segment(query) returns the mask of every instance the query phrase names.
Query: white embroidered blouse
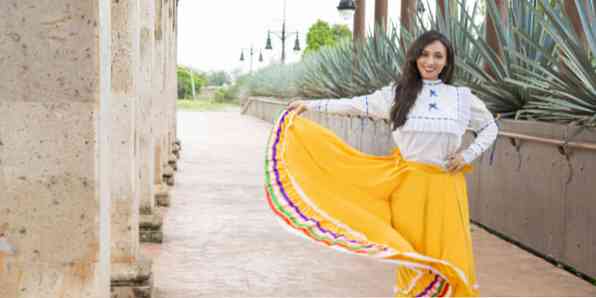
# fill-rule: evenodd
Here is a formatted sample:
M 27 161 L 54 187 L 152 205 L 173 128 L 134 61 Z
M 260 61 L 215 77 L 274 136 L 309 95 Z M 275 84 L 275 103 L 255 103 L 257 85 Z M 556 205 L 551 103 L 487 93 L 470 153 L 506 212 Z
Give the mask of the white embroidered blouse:
M 465 87 L 457 87 L 446 84 L 439 80 L 424 80 L 423 87 L 407 117 L 406 124 L 392 132 L 394 140 L 404 159 L 408 160 L 435 164 L 445 168 L 448 154 L 457 152 L 460 148 L 463 135 L 468 127 L 478 134 L 474 141 L 469 147 L 462 151 L 463 158 L 466 163 L 470 163 L 478 157 L 492 145 L 496 138 L 498 129 L 492 115 L 481 100 L 471 93 L 470 89 Z M 340 114 L 367 115 L 388 119 L 394 98 L 394 86 L 388 86 L 369 95 L 355 97 L 350 99 L 328 100 L 313 100 L 306 103 L 307 110 L 315 110 Z

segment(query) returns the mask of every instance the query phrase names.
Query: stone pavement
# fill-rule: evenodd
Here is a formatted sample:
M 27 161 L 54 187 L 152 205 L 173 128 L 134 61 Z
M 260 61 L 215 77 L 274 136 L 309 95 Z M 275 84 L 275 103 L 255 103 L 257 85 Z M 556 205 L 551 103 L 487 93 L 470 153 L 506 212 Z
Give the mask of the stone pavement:
M 343 254 L 306 241 L 287 232 L 277 223 L 264 198 L 263 158 L 266 142 L 271 125 L 255 118 L 242 115 L 236 109 L 224 112 L 178 112 L 178 135 L 183 145 L 176 187 L 172 189 L 172 205 L 164 215 L 164 242 L 161 246 L 146 245 L 143 250 L 154 258 L 155 283 L 157 298 L 233 297 L 348 297 L 391 296 L 394 274 L 391 266 L 360 257 Z M 481 294 L 487 296 L 596 296 L 596 287 L 474 226 L 473 237 Z

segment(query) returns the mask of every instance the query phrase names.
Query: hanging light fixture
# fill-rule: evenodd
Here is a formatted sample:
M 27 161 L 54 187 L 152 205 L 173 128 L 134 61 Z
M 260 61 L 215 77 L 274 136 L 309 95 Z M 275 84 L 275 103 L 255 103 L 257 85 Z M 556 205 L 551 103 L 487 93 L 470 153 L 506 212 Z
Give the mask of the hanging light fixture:
M 300 45 L 299 38 L 298 34 L 299 34 L 297 30 L 296 34 L 296 38 L 294 47 L 294 51 L 299 51 L 301 50 Z
M 271 50 L 272 48 L 271 35 L 270 37 L 271 33 L 272 32 L 268 31 L 268 37 L 267 37 L 265 49 L 267 50 Z
M 340 0 L 339 4 L 337 7 L 339 13 L 342 17 L 343 19 L 347 21 L 353 17 L 356 9 L 356 5 L 354 0 Z
M 241 52 L 240 61 L 244 61 L 245 60 L 244 57 L 244 53 L 242 49 Z
M 262 50 L 260 50 L 259 59 L 258 61 L 261 62 L 263 62 L 264 59 L 263 58 Z
M 425 6 L 421 1 L 417 1 L 417 12 L 420 14 L 424 14 L 425 12 L 426 11 Z

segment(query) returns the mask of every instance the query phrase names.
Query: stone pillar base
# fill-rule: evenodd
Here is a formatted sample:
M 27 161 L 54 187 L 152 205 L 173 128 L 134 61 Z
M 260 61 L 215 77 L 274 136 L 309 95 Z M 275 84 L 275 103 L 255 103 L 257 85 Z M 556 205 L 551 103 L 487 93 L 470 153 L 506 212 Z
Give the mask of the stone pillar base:
M 161 184 L 155 186 L 155 197 L 156 205 L 162 207 L 169 207 L 170 205 L 170 197 L 169 190 L 168 186 Z
M 178 139 L 174 144 L 172 152 L 176 157 L 178 159 L 180 158 L 180 154 L 181 148 L 180 142 Z
M 139 229 L 140 237 L 140 242 L 153 243 L 163 243 L 163 234 L 162 225 L 163 221 L 160 213 L 157 208 L 153 208 L 153 213 L 149 214 L 143 214 L 143 210 L 141 210 L 140 223 L 140 231 Z
M 152 261 L 149 259 L 141 258 L 136 262 L 131 264 L 129 263 L 113 263 L 111 266 L 111 298 L 149 298 L 153 297 Z
M 177 165 L 177 160 L 178 160 L 174 154 L 173 153 L 169 155 L 168 161 L 168 165 L 175 171 L 177 171 L 178 170 Z
M 174 186 L 175 182 L 174 175 L 174 169 L 170 166 L 169 165 L 165 167 L 163 174 L 163 180 L 166 181 L 167 185 L 170 186 Z

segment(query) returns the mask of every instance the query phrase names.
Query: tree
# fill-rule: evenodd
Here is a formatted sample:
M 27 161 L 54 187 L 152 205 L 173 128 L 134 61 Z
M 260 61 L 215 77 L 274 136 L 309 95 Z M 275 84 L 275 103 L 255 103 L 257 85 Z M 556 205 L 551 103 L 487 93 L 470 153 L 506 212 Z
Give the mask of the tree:
M 306 39 L 307 46 L 304 51 L 304 54 L 312 53 L 318 51 L 322 47 L 329 46 L 327 47 L 333 46 L 341 40 L 345 38 L 352 38 L 352 34 L 348 27 L 344 25 L 338 25 L 330 26 L 326 21 L 319 20 L 310 27 L 307 36 L 307 41 Z
M 231 78 L 229 74 L 222 70 L 220 71 L 213 71 L 208 73 L 207 76 L 208 85 L 213 86 L 221 86 L 225 84 L 229 84 L 231 82 Z
M 193 85 L 191 79 L 191 73 L 194 80 L 195 95 L 198 94 L 203 86 L 206 85 L 207 80 L 204 74 L 190 68 L 183 66 L 177 66 L 177 77 L 178 81 L 177 88 L 178 98 L 182 99 L 189 98 L 193 98 Z

